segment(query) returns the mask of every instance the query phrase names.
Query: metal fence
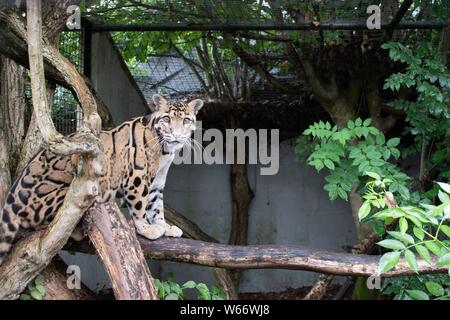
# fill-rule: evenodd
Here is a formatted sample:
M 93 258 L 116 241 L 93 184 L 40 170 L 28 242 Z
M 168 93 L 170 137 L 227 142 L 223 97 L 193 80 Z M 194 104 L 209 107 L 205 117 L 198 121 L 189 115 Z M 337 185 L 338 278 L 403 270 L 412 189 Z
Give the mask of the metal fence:
M 52 116 L 54 123 L 58 131 L 64 134 L 68 134 L 76 131 L 81 119 L 82 115 L 81 109 L 78 102 L 70 91 L 63 87 L 57 85 L 55 92 L 53 101 Z M 82 32 L 62 32 L 60 36 L 59 46 L 60 52 L 74 64 L 79 72 L 82 73 L 84 69 L 83 56 Z
M 72 92 L 61 86 L 57 85 L 54 94 L 52 110 L 52 118 L 56 128 L 60 132 L 65 135 L 69 134 L 76 131 L 81 120 L 82 116 L 82 112 L 78 102 L 73 95 Z M 60 36 L 59 48 L 62 54 L 72 62 L 80 73 L 83 73 L 83 57 L 82 32 L 62 32 Z M 29 78 L 25 81 L 25 95 L 27 106 L 25 117 L 25 124 L 27 127 L 31 119 L 32 110 L 31 89 Z

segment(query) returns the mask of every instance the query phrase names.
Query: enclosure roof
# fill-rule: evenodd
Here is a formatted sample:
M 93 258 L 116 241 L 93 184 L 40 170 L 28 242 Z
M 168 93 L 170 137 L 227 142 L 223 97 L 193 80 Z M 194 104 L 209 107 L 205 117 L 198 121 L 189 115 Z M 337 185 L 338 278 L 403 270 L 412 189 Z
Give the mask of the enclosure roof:
M 305 1 L 277 0 L 229 0 L 225 1 L 205 0 L 177 0 L 117 1 L 107 0 L 91 6 L 85 10 L 84 16 L 90 19 L 89 27 L 94 31 L 209 31 L 287 30 L 361 30 L 368 29 L 367 20 L 375 11 L 369 8 L 374 1 L 355 0 Z M 393 8 L 383 4 L 388 1 L 381 1 L 380 12 L 381 23 L 379 28 L 384 30 L 407 29 L 439 29 L 449 25 L 444 15 L 435 20 L 422 19 L 422 16 L 430 16 L 430 14 L 421 14 L 430 11 L 431 3 L 424 6 L 422 1 L 418 5 L 412 0 L 404 0 L 399 7 Z

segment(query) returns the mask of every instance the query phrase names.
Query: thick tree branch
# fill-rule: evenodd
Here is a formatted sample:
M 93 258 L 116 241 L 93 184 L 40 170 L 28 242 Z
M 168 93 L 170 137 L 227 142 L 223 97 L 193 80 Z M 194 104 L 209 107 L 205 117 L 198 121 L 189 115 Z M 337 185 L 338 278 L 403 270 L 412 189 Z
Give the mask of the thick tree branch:
M 96 205 L 90 208 L 84 220 L 84 225 L 88 235 L 103 263 L 110 278 L 116 299 L 121 300 L 157 300 L 158 296 L 153 286 L 151 274 L 137 239 L 133 223 L 127 220 L 115 203 L 108 203 L 101 205 Z
M 323 251 L 299 246 L 281 245 L 264 245 L 234 246 L 181 238 L 177 239 L 171 238 L 163 238 L 153 241 L 138 237 L 140 243 L 146 257 L 151 259 L 173 261 L 230 269 L 278 269 L 303 270 L 345 276 L 369 276 L 377 274 L 378 263 L 381 256 L 373 255 L 357 255 L 349 253 L 340 253 Z M 392 270 L 382 275 L 384 277 L 395 277 L 413 275 L 417 274 L 410 269 L 406 261 L 402 258 L 397 266 Z M 422 259 L 418 259 L 418 274 L 430 274 L 447 273 L 447 267 L 441 267 L 431 266 Z M 93 249 L 83 243 L 72 243 L 65 249 L 93 254 Z M 437 258 L 433 257 L 432 262 L 436 262 Z

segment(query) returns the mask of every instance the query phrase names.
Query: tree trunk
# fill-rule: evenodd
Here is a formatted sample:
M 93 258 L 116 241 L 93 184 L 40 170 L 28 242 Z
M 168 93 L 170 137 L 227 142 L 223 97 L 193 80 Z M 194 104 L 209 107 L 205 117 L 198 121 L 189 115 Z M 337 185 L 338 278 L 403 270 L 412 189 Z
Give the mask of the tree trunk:
M 90 208 L 84 220 L 85 229 L 103 264 L 110 278 L 116 299 L 121 300 L 157 300 L 158 296 L 153 286 L 151 274 L 136 236 L 133 223 L 126 218 L 114 202 L 101 205 L 95 205 Z
M 24 117 L 26 104 L 24 94 L 24 68 L 8 58 L 0 55 L 0 206 L 2 207 L 4 203 L 4 198 L 6 195 L 16 172 L 16 165 L 20 157 L 20 151 L 24 133 Z

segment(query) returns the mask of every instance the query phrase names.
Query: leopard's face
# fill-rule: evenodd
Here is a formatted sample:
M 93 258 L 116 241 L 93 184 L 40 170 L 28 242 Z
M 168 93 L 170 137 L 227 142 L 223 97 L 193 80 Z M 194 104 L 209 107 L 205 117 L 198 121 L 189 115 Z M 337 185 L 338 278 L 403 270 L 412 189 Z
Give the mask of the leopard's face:
M 170 151 L 174 151 L 182 148 L 189 140 L 192 133 L 195 129 L 196 115 L 203 105 L 203 101 L 199 99 L 194 100 L 188 103 L 177 101 L 168 101 L 159 95 L 154 95 L 153 99 L 155 106 L 155 110 L 153 114 L 153 127 L 156 131 L 160 142 L 163 145 Z

